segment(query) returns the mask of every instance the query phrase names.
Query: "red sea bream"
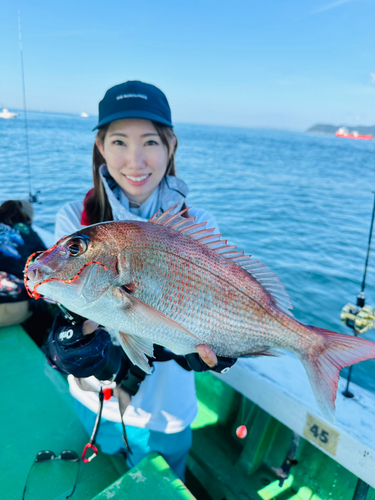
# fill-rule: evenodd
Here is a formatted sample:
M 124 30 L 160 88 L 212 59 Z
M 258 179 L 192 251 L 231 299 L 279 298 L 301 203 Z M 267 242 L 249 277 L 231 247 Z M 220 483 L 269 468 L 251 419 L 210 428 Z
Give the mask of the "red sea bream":
M 70 310 L 117 332 L 120 342 L 130 359 L 149 374 L 150 368 L 145 355 L 152 356 L 154 343 L 164 346 L 178 355 L 196 352 L 198 344 L 206 344 L 219 356 L 238 357 L 272 355 L 274 350 L 286 349 L 296 354 L 302 362 L 307 372 L 317 401 L 326 418 L 332 418 L 339 374 L 341 368 L 375 356 L 375 343 L 304 324 L 295 319 L 290 311 L 292 304 L 278 277 L 263 264 L 236 250 L 236 246 L 229 246 L 203 224 L 195 224 L 194 218 L 185 218 L 178 214 L 172 215 L 172 209 L 159 216 L 155 215 L 147 222 L 130 221 L 101 223 L 86 227 L 69 236 L 62 238 L 54 247 L 29 259 L 25 274 L 25 283 L 31 294 L 37 299 L 40 295 L 58 302 Z

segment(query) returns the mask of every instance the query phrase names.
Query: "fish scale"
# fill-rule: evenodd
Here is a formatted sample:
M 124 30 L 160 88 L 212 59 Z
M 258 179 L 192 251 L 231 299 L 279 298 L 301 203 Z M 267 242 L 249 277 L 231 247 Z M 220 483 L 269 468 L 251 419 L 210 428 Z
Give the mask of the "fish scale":
M 325 417 L 332 421 L 340 369 L 344 367 L 375 356 L 375 344 L 367 340 L 330 331 L 301 323 L 290 312 L 292 305 L 285 289 L 276 275 L 259 261 L 246 256 L 201 224 L 194 224 L 196 219 L 173 213 L 174 207 L 160 215 L 156 214 L 147 222 L 131 221 L 101 223 L 90 226 L 62 239 L 53 247 L 37 256 L 30 256 L 25 273 L 25 286 L 35 299 L 41 295 L 59 302 L 72 311 L 116 331 L 122 346 L 132 362 L 150 374 L 150 367 L 146 356 L 153 356 L 153 344 L 159 344 L 178 354 L 197 352 L 197 345 L 206 344 L 219 356 L 273 355 L 275 349 L 287 349 L 295 353 L 304 365 L 317 401 Z
M 133 280 L 140 284 L 135 293 L 136 297 L 172 318 L 194 333 L 220 356 L 241 356 L 261 351 L 271 344 L 278 347 L 290 348 L 290 339 L 287 343 L 280 338 L 280 326 L 277 316 L 283 317 L 278 310 L 274 311 L 275 317 L 265 314 L 259 303 L 271 300 L 259 283 L 255 280 L 246 286 L 240 281 L 243 276 L 250 278 L 246 272 L 220 255 L 213 259 L 206 253 L 206 249 L 192 240 L 188 236 L 180 235 L 169 241 L 168 237 L 171 230 L 158 231 L 152 227 L 146 228 L 151 234 L 149 239 L 153 250 L 148 252 L 142 243 L 132 244 L 128 257 L 134 270 Z M 143 273 L 148 269 L 148 280 L 143 280 Z M 160 290 L 159 294 L 153 294 L 155 287 Z M 175 346 L 170 342 L 168 346 L 173 351 Z M 124 239 L 129 241 L 130 235 L 125 234 Z M 184 247 L 183 253 L 179 252 L 179 247 Z M 191 345 L 190 339 L 187 339 L 187 346 Z M 238 346 L 238 340 L 242 340 L 242 344 Z M 142 267 L 137 263 L 142 260 Z M 254 297 L 246 295 L 252 293 Z

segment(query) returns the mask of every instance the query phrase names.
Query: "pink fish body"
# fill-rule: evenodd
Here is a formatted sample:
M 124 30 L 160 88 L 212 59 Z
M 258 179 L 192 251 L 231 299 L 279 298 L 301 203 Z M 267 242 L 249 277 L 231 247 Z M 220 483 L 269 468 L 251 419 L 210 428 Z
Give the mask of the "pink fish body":
M 149 366 L 145 355 L 152 356 L 154 343 L 164 346 L 177 354 L 196 352 L 197 345 L 206 344 L 219 356 L 241 357 L 248 356 L 271 355 L 275 349 L 286 349 L 295 353 L 301 360 L 307 372 L 316 398 L 324 415 L 328 418 L 332 417 L 340 369 L 363 360 L 375 357 L 375 343 L 303 324 L 294 318 L 289 310 L 292 306 L 284 287 L 277 276 L 260 262 L 238 251 L 200 224 L 195 224 L 194 218 L 184 218 L 179 214 L 172 215 L 172 209 L 158 217 L 154 215 L 149 222 L 109 222 L 90 226 L 62 239 L 51 249 L 43 253 L 28 265 L 26 283 L 34 296 L 43 295 L 62 304 L 69 309 L 116 332 L 124 349 L 132 361 L 149 373 Z

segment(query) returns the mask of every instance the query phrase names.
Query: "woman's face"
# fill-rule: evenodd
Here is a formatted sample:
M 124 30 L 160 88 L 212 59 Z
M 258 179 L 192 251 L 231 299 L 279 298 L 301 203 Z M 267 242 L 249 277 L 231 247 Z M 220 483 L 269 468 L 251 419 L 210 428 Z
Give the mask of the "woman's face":
M 110 174 L 121 188 L 129 200 L 142 204 L 152 193 L 159 184 L 165 174 L 168 162 L 168 149 L 164 144 L 151 121 L 139 119 L 121 119 L 110 123 L 103 142 L 96 141 L 96 144 L 105 160 Z

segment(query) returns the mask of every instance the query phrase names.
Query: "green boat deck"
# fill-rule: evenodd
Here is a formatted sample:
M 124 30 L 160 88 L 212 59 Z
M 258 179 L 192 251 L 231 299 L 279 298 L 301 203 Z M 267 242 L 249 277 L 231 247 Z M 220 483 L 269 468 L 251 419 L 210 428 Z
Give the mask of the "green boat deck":
M 0 328 L 0 364 L 4 376 L 1 381 L 2 402 L 0 416 L 0 500 L 17 500 L 22 498 L 23 490 L 28 473 L 37 453 L 41 450 L 53 450 L 57 455 L 63 450 L 74 450 L 80 455 L 89 438 L 76 414 L 65 379 L 48 365 L 43 354 L 20 326 Z M 129 471 L 123 457 L 105 455 L 99 452 L 98 456 L 88 464 L 80 463 L 79 468 L 78 484 L 72 500 L 86 500 L 108 498 L 114 499 L 121 498 L 190 499 L 194 498 L 171 470 L 163 458 L 155 454 L 150 455 L 137 467 Z M 37 463 L 30 474 L 25 499 L 30 500 L 38 500 L 65 499 L 72 489 L 76 475 L 78 464 L 59 460 L 49 463 Z
M 80 464 L 78 484 L 72 500 L 100 500 L 109 498 L 154 499 L 245 500 L 293 500 L 352 500 L 358 478 L 302 437 L 297 456 L 298 462 L 281 488 L 272 466 L 280 467 L 286 456 L 293 432 L 211 373 L 196 374 L 199 414 L 193 425 L 193 446 L 188 458 L 186 481 L 187 487 L 178 479 L 161 456 L 152 454 L 131 470 L 127 470 L 124 458 L 100 454 L 88 464 Z M 0 362 L 4 376 L 1 382 L 2 402 L 0 416 L 0 500 L 21 500 L 26 477 L 38 451 L 48 448 L 57 454 L 66 449 L 73 449 L 80 455 L 89 438 L 76 415 L 66 380 L 48 365 L 43 354 L 19 325 L 0 329 Z M 70 493 L 75 477 L 77 464 L 57 461 L 51 463 L 36 464 L 29 479 L 26 499 L 62 500 Z M 244 441 L 237 438 L 235 433 L 241 413 L 246 414 L 248 434 Z M 375 489 L 369 488 L 367 500 L 375 500 Z

